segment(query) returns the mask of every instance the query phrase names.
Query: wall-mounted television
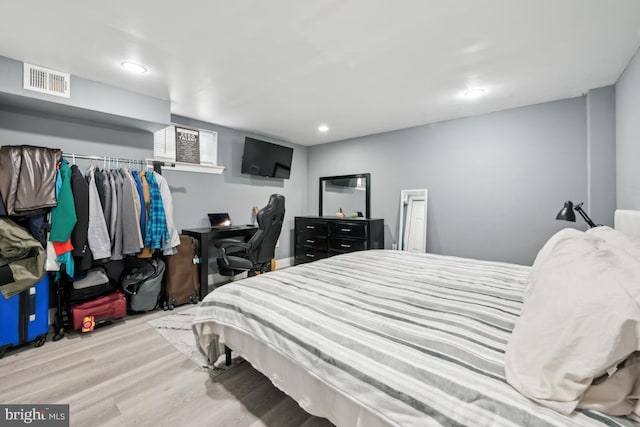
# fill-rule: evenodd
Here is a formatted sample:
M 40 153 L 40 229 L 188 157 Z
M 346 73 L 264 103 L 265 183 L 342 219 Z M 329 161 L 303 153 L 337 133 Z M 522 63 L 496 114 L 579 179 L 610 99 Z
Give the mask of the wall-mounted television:
M 246 137 L 245 141 L 241 172 L 245 174 L 288 179 L 290 175 L 293 151 L 293 148 L 283 146 L 263 141 L 248 137 Z

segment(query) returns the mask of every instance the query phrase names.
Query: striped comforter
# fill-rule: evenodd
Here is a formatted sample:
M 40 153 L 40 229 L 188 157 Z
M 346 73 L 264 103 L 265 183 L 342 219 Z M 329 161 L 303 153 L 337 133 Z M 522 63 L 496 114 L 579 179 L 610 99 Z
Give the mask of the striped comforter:
M 291 359 L 327 386 L 348 396 L 359 405 L 379 417 L 383 425 L 408 426 L 546 426 L 637 425 L 628 419 L 612 417 L 589 411 L 578 411 L 567 417 L 535 404 L 519 394 L 505 381 L 504 370 L 505 347 L 522 304 L 522 296 L 529 267 L 426 254 L 414 254 L 397 251 L 365 251 L 338 256 L 255 277 L 218 288 L 204 299 L 194 319 L 194 330 L 201 347 L 206 348 L 212 337 L 204 332 L 209 324 L 220 324 L 239 330 Z

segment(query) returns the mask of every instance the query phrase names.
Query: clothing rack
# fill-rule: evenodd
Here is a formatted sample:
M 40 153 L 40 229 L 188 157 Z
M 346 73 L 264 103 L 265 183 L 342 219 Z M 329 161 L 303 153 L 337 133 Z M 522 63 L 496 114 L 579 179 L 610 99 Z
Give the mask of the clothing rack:
M 63 153 L 63 157 L 74 160 L 76 159 L 80 159 L 96 161 L 100 161 L 119 164 L 119 163 L 128 164 L 147 164 L 146 160 L 131 159 L 118 157 L 104 156 L 98 156 L 86 155 L 71 153 Z
M 174 167 L 176 163 L 172 162 L 159 161 L 152 159 L 146 159 L 142 160 L 138 159 L 133 159 L 111 156 L 98 156 L 69 153 L 63 153 L 62 156 L 68 159 L 72 159 L 73 163 L 75 163 L 75 159 L 89 160 L 103 162 L 105 169 L 108 161 L 108 167 L 112 167 L 115 162 L 116 169 L 121 166 L 119 164 L 139 166 L 146 165 L 147 169 L 156 169 L 156 166 Z
M 80 159 L 103 162 L 105 169 L 109 161 L 109 167 L 113 166 L 115 161 L 116 168 L 121 165 L 146 165 L 147 169 L 152 169 L 158 173 L 162 173 L 162 168 L 173 170 L 189 172 L 196 172 L 214 174 L 220 174 L 226 169 L 222 166 L 204 165 L 177 162 L 175 161 L 166 161 L 154 159 L 146 159 L 142 160 L 108 156 L 98 156 L 69 153 L 63 153 L 62 156 L 68 159 Z

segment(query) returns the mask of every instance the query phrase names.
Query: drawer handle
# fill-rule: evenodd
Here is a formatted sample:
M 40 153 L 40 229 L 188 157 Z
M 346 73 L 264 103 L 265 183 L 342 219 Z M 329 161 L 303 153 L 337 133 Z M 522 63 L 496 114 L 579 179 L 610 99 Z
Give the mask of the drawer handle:
M 307 253 L 306 255 L 305 253 L 306 257 L 312 258 L 315 258 L 315 255 Z
M 344 232 L 350 232 L 351 230 L 351 228 L 342 228 L 341 231 Z
M 315 226 L 309 225 L 307 225 L 306 228 L 309 229 L 315 229 Z
M 309 243 L 315 243 L 315 240 L 307 239 L 306 242 Z
M 341 244 L 340 246 L 344 248 L 349 248 L 352 246 L 348 244 Z

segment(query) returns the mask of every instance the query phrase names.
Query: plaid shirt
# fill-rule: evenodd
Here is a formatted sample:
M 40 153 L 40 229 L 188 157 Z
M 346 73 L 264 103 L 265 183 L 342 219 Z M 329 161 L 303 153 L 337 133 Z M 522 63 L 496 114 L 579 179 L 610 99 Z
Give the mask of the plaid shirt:
M 150 195 L 149 218 L 147 222 L 144 242 L 145 246 L 154 249 L 163 249 L 170 236 L 167 226 L 165 213 L 160 191 L 159 186 L 152 171 L 147 171 L 145 175 L 150 189 Z

